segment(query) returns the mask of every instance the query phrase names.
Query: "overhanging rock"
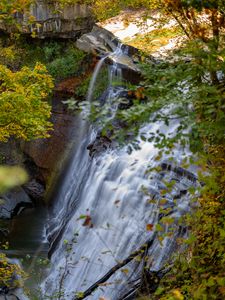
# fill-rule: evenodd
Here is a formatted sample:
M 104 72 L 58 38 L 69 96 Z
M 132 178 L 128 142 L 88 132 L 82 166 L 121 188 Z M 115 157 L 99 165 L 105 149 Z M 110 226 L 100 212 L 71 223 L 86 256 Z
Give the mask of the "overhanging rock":
M 138 49 L 128 45 L 122 44 L 120 40 L 117 37 L 107 30 L 99 26 L 95 25 L 92 30 L 92 31 L 82 35 L 76 42 L 76 47 L 81 50 L 85 52 L 94 54 L 100 57 L 107 56 L 105 60 L 107 64 L 115 64 L 119 65 L 122 71 L 123 78 L 134 84 L 138 84 L 141 78 L 141 74 L 137 64 L 140 60 L 140 54 Z

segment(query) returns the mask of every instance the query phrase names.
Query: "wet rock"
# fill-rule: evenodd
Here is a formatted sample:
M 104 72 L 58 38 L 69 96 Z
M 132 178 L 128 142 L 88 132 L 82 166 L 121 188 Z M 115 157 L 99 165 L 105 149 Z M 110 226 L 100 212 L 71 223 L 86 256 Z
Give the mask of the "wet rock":
M 26 208 L 29 207 L 33 207 L 33 203 L 29 197 L 21 187 L 17 187 L 11 191 L 1 196 L 0 203 L 0 218 L 3 219 L 10 219 L 19 214 Z
M 89 53 L 93 53 L 103 55 L 109 52 L 111 52 L 115 51 L 117 47 L 121 42 L 113 33 L 104 28 L 97 25 L 94 25 L 91 32 L 89 32 L 81 36 L 76 42 L 76 46 L 80 49 L 84 51 Z M 140 55 L 138 49 L 132 46 L 123 44 L 121 48 L 123 51 L 127 56 L 128 57 L 132 57 L 134 62 L 139 62 Z
M 0 295 L 7 295 L 9 292 L 10 291 L 8 287 L 6 286 L 2 286 L 4 287 L 0 287 Z
M 33 179 L 24 185 L 23 186 L 24 191 L 28 194 L 33 201 L 38 201 L 43 200 L 45 191 L 45 188 L 41 183 L 34 179 Z
M 108 60 L 110 60 L 114 63 L 118 65 L 118 67 L 130 69 L 134 71 L 135 72 L 139 72 L 139 68 L 137 66 L 134 62 L 132 56 L 130 56 L 126 53 L 122 53 L 118 55 L 119 54 L 113 53 L 110 56 L 109 54 Z M 128 47 L 130 46 L 125 46 Z
M 92 158 L 93 157 L 100 154 L 110 148 L 112 144 L 112 142 L 108 137 L 104 136 L 98 136 L 93 143 L 88 145 L 87 148 L 89 150 L 89 154 Z
M 45 181 L 44 177 L 42 173 L 42 169 L 39 168 L 39 166 L 37 166 L 34 160 L 28 154 L 24 153 L 24 157 L 22 165 L 24 169 L 25 169 L 28 174 L 29 178 L 29 180 L 24 186 L 26 187 L 30 182 L 34 180 L 41 184 L 44 188 L 45 186 Z
M 118 109 L 120 110 L 124 110 L 128 109 L 133 105 L 134 101 L 134 100 L 138 100 L 141 102 L 147 101 L 146 100 L 146 98 L 143 94 L 142 99 L 137 98 L 136 91 L 140 90 L 139 94 L 140 92 L 141 94 L 141 89 L 144 89 L 141 87 L 137 88 L 137 90 L 135 91 L 130 91 L 123 88 L 125 87 L 123 87 L 118 86 L 113 88 L 111 87 L 110 87 L 104 91 L 98 100 L 99 102 L 102 106 L 107 103 L 107 100 L 112 96 L 110 95 L 113 90 L 115 100 L 118 104 Z
M 123 97 L 125 98 L 120 98 L 120 102 L 118 106 L 118 109 L 123 110 L 129 109 L 133 104 L 133 99 L 129 98 L 127 98 Z
M 5 228 L 0 228 L 0 241 L 1 241 L 8 236 L 9 232 L 10 231 Z
M 18 165 L 25 169 L 30 179 L 26 184 L 22 187 L 15 188 L 5 194 L 0 196 L 0 219 L 10 219 L 17 215 L 21 213 L 24 209 L 29 208 L 34 206 L 35 200 L 37 203 L 43 199 L 44 191 L 45 190 L 43 177 L 40 173 L 40 170 L 34 162 L 29 156 L 25 155 L 21 149 L 19 142 L 14 140 L 15 139 L 11 139 L 6 143 L 0 143 L 0 151 L 2 160 L 1 163 L 6 165 L 13 166 Z M 0 228 L 4 228 L 1 230 L 0 237 L 4 238 L 4 235 L 8 234 L 8 230 L 3 229 L 6 227 L 0 224 Z
M 128 109 L 133 105 L 133 101 L 135 98 L 134 96 L 127 91 L 126 90 L 122 90 L 119 94 L 118 96 L 119 100 L 119 102 L 118 109 L 120 110 L 124 110 Z
M 165 171 L 165 170 L 168 171 L 172 171 L 177 175 L 181 177 L 182 177 L 182 176 L 187 178 L 188 179 L 193 182 L 197 182 L 197 178 L 196 175 L 189 171 L 181 167 L 177 166 L 175 166 L 166 162 L 163 162 L 161 165 L 162 170 Z
M 2 244 L 3 242 L 3 245 L 6 241 L 6 239 L 10 231 L 10 228 L 9 221 L 7 220 L 0 219 L 0 240 Z
M 92 30 L 92 31 L 81 36 L 76 42 L 76 46 L 81 50 L 88 53 L 92 53 L 101 56 L 108 55 L 106 62 L 109 64 L 115 63 L 122 68 L 123 78 L 133 83 L 137 83 L 140 78 L 140 71 L 137 64 L 140 60 L 139 50 L 135 48 L 128 45 L 121 44 L 118 38 L 117 38 L 110 32 L 105 29 L 95 25 Z M 119 44 L 121 49 L 120 53 L 117 53 L 117 47 Z
M 136 98 L 126 90 L 123 90 L 125 89 L 119 87 L 115 87 L 114 89 L 114 93 L 118 103 L 118 109 L 123 110 L 130 108 L 133 104 L 133 100 Z M 102 106 L 106 104 L 108 99 L 109 98 L 112 91 L 112 90 L 111 86 L 110 88 L 106 89 L 98 99 L 98 100 L 101 105 Z
M 141 72 L 140 72 L 136 70 L 134 70 L 130 68 L 122 68 L 122 74 L 123 78 L 127 80 L 130 83 L 134 85 L 138 85 L 140 82 L 141 81 L 143 80 L 143 76 L 142 76 Z
M 1 164 L 10 165 L 20 165 L 23 163 L 24 159 L 24 155 L 19 146 L 19 142 L 11 138 L 7 143 L 1 142 L 0 145 L 0 162 Z
M 56 169 L 56 165 L 63 163 L 63 156 L 66 155 L 66 149 L 73 140 L 74 136 L 75 129 L 75 116 L 67 110 L 67 106 L 62 103 L 62 100 L 68 99 L 61 96 L 57 94 L 52 98 L 52 115 L 51 120 L 54 126 L 54 131 L 51 132 L 51 137 L 47 139 L 40 139 L 28 142 L 21 143 L 21 147 L 24 153 L 29 157 L 29 161 L 34 163 L 38 168 L 40 172 L 41 176 L 34 178 L 40 183 L 44 182 L 47 186 L 52 176 Z M 32 169 L 29 166 L 28 169 Z

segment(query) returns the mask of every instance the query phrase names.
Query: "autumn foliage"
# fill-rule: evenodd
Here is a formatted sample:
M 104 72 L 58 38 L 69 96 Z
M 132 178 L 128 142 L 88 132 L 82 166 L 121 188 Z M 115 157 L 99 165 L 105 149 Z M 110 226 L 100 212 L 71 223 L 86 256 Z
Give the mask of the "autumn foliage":
M 27 140 L 35 138 L 48 137 L 48 132 L 52 127 L 51 123 L 48 121 L 50 116 L 50 107 L 45 100 L 53 87 L 53 83 L 52 78 L 48 75 L 45 67 L 40 64 L 36 64 L 35 68 L 32 70 L 26 67 L 17 72 L 13 72 L 3 65 L 0 65 L 0 141 L 7 141 L 10 136 Z
M 29 10 L 29 8 L 32 2 L 32 0 L 1 0 L 0 3 L 0 22 L 2 18 L 3 19 L 9 21 L 13 21 L 14 14 L 19 13 L 23 13 Z

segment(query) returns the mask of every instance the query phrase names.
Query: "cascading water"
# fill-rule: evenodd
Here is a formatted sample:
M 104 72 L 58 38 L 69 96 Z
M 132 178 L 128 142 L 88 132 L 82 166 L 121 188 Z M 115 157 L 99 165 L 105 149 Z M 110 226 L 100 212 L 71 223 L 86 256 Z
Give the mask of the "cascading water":
M 96 67 L 93 74 L 89 87 L 88 91 L 87 100 L 90 103 L 92 99 L 93 94 L 94 86 L 98 77 L 100 71 L 104 63 L 107 58 L 108 56 L 109 58 L 109 54 L 105 54 L 107 55 L 103 56 L 96 66 Z
M 166 156 L 159 162 L 157 158 L 159 151 L 149 139 L 152 133 L 160 132 L 166 135 L 173 134 L 179 126 L 179 120 L 172 120 L 168 127 L 161 121 L 146 125 L 140 131 L 138 139 L 138 148 L 131 145 L 119 149 L 109 150 L 90 158 L 87 147 L 96 137 L 96 131 L 90 129 L 85 122 L 80 145 L 74 156 L 62 186 L 57 195 L 49 221 L 48 232 L 51 242 L 51 265 L 47 276 L 42 285 L 43 294 L 61 299 L 70 300 L 74 299 L 96 283 L 115 266 L 125 259 L 147 241 L 152 241 L 151 246 L 148 250 L 148 262 L 142 259 L 131 260 L 125 267 L 119 269 L 103 283 L 99 284 L 91 293 L 86 295 L 88 299 L 96 300 L 102 297 L 114 300 L 122 299 L 128 293 L 139 284 L 144 263 L 153 271 L 159 271 L 176 248 L 176 237 L 185 234 L 183 228 L 179 226 L 177 221 L 181 215 L 188 211 L 190 206 L 189 187 L 197 184 L 195 176 L 169 163 Z M 175 229 L 171 230 L 171 225 L 167 224 L 162 225 L 164 232 L 168 233 L 163 242 L 156 236 L 155 225 L 159 223 L 166 211 L 173 221 Z M 122 46 L 110 55 L 115 57 L 115 63 L 111 66 L 110 89 L 116 74 L 120 76 L 122 72 L 118 71 L 117 57 L 123 54 Z M 98 74 L 108 54 L 103 58 L 96 68 L 89 90 L 88 99 L 91 100 L 93 91 Z M 176 147 L 173 154 L 178 164 L 189 154 L 188 150 Z M 162 170 L 148 172 L 149 168 L 157 167 L 162 164 Z M 175 182 L 169 190 L 165 182 L 173 182 Z M 109 98 L 116 97 L 112 87 Z

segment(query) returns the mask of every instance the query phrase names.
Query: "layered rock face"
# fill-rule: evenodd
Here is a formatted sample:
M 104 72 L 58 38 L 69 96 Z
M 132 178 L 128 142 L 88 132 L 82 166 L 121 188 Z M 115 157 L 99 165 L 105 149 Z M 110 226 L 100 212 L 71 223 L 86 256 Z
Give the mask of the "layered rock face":
M 53 0 L 52 1 L 46 0 L 37 0 L 30 6 L 30 11 L 28 15 L 16 14 L 15 16 L 18 21 L 22 26 L 22 31 L 25 33 L 35 33 L 35 36 L 39 38 L 53 37 L 60 38 L 77 38 L 82 34 L 89 31 L 93 27 L 94 21 L 92 16 L 90 10 L 87 5 L 74 4 L 72 5 L 67 5 L 64 7 L 60 7 L 58 2 Z M 0 25 L 0 29 L 7 31 L 10 29 L 2 23 Z M 30 16 L 34 17 L 34 22 L 29 26 L 29 18 Z

